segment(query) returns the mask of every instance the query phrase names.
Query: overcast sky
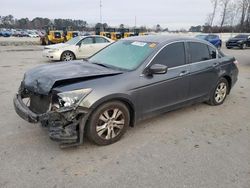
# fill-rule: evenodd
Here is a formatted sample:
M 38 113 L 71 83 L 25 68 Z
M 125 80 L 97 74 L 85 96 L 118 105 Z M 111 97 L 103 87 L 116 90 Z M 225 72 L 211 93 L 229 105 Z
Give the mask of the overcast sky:
M 150 27 L 159 23 L 162 27 L 167 27 L 171 29 L 177 29 L 184 28 L 188 29 L 192 25 L 204 24 L 205 21 L 208 14 L 212 8 L 209 0 L 136 0 L 102 0 L 103 7 L 102 8 L 103 22 L 107 22 L 110 25 L 115 26 L 122 23 L 126 25 L 133 26 L 135 25 L 135 15 L 137 19 L 137 26 L 146 25 Z M 12 14 L 15 18 L 27 17 L 31 19 L 35 17 L 61 18 L 82 19 L 92 24 L 100 21 L 100 10 L 99 6 L 100 0 L 33 0 L 1 0 L 0 15 L 5 15 Z

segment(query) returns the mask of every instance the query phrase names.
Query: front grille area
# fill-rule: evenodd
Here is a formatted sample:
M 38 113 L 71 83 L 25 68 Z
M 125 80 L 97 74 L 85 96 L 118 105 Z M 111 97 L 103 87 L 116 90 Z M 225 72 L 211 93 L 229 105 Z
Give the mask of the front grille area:
M 50 104 L 50 98 L 49 96 L 39 95 L 31 95 L 30 98 L 30 107 L 29 105 L 30 110 L 34 112 L 34 113 L 41 114 L 45 113 L 49 110 Z

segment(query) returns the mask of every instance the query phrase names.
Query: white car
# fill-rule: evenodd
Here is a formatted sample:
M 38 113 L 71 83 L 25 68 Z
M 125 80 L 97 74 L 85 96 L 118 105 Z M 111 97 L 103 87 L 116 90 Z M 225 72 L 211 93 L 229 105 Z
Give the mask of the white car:
M 45 57 L 51 60 L 59 61 L 71 61 L 71 60 L 87 58 L 91 56 L 114 41 L 106 37 L 96 35 L 92 35 L 90 36 L 79 36 L 74 38 L 70 40 L 65 43 L 56 44 L 54 45 L 50 45 L 45 47 L 43 53 L 43 57 Z

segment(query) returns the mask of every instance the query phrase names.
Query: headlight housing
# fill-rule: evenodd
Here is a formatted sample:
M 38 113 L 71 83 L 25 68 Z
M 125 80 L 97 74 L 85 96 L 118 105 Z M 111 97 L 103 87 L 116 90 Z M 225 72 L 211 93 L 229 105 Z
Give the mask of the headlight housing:
M 59 49 L 51 49 L 47 52 L 49 53 L 53 53 L 59 51 Z
M 244 41 L 243 40 L 239 40 L 238 43 L 243 43 Z
M 70 107 L 81 102 L 81 100 L 85 98 L 92 90 L 93 89 L 88 88 L 87 89 L 83 89 L 71 91 L 59 93 L 57 94 L 59 98 L 58 100 L 60 105 L 60 106 L 65 107 Z

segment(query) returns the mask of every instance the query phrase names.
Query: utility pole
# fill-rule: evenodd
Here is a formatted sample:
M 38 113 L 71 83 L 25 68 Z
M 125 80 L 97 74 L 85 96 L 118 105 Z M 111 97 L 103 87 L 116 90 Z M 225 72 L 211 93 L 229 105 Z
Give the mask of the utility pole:
M 135 27 L 136 29 L 137 21 L 137 17 L 135 15 Z
M 102 25 L 102 0 L 100 0 L 100 22 Z

